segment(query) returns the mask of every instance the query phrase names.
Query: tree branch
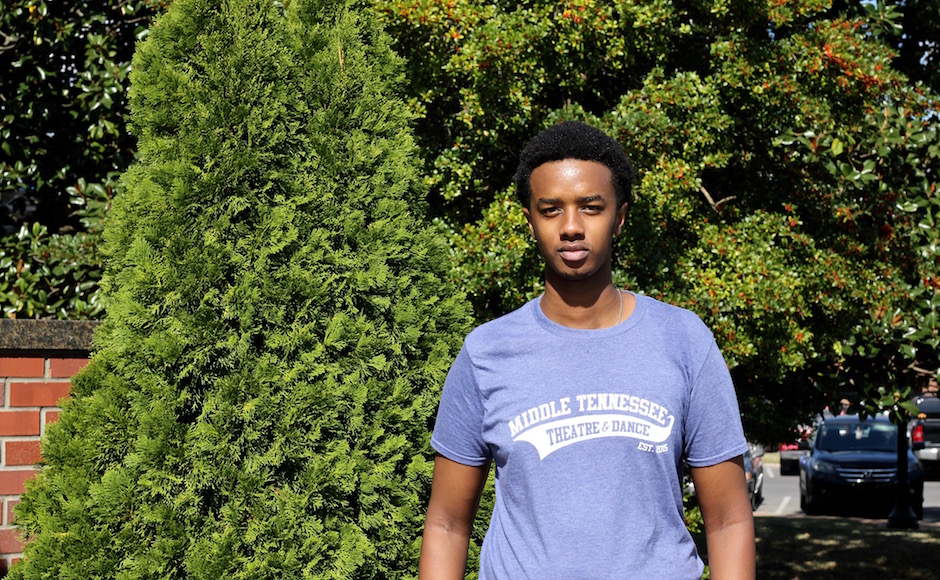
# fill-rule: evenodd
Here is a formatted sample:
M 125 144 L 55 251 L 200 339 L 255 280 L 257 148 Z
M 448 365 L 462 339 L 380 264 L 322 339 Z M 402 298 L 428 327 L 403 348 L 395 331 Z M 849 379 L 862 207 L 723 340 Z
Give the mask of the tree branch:
M 16 35 L 9 35 L 4 33 L 0 30 L 0 38 L 2 38 L 2 44 L 0 44 L 0 53 L 10 50 L 15 49 L 20 37 Z
M 732 200 L 736 199 L 736 196 L 728 196 L 719 200 L 720 201 L 715 202 L 711 195 L 704 187 L 700 185 L 700 190 L 714 211 L 719 212 L 721 205 Z
M 908 368 L 914 372 L 919 375 L 933 376 L 937 375 L 935 370 L 924 369 L 919 367 L 912 363 Z

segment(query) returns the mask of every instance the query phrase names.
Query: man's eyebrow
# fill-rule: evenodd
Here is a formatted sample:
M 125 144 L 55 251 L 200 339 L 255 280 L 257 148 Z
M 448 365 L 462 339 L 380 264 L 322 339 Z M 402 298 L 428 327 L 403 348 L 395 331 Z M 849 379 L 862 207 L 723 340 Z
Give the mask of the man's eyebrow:
M 577 197 L 575 201 L 579 203 L 595 203 L 604 201 L 604 196 L 600 195 L 592 195 L 590 196 L 585 196 Z M 560 198 L 541 198 L 537 200 L 537 205 L 555 205 L 561 203 Z

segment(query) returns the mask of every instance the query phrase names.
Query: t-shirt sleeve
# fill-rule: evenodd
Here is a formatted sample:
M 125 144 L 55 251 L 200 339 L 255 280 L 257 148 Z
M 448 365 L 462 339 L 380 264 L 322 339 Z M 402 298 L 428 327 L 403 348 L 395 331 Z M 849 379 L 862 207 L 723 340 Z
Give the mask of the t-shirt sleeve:
M 458 463 L 474 466 L 484 465 L 490 461 L 491 457 L 490 449 L 482 437 L 482 427 L 484 416 L 484 405 L 472 361 L 464 345 L 447 375 L 430 444 L 436 452 Z
M 692 386 L 685 431 L 685 452 L 689 465 L 695 467 L 705 467 L 717 464 L 741 454 L 748 449 L 742 426 L 738 403 L 728 368 L 715 342 L 712 340 L 706 359 Z

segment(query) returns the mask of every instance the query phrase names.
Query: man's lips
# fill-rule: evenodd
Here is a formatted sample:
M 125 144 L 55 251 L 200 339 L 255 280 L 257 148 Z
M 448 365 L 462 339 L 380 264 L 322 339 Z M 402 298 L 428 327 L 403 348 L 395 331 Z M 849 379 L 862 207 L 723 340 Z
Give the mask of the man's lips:
M 562 248 L 558 250 L 558 253 L 563 260 L 569 262 L 575 262 L 585 260 L 588 254 L 588 250 L 581 247 L 571 247 L 569 248 Z

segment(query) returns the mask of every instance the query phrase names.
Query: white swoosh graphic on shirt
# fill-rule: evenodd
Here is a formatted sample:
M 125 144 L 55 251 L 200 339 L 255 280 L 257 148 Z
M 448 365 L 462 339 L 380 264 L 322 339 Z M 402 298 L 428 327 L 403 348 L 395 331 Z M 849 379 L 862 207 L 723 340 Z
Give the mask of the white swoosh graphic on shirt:
M 570 417 L 536 425 L 517 435 L 513 441 L 524 441 L 533 445 L 538 452 L 541 460 L 553 452 L 572 444 L 595 439 L 611 437 L 633 438 L 653 444 L 661 444 L 669 438 L 674 422 L 674 416 L 669 416 L 667 425 L 659 425 L 648 420 L 631 415 L 605 413 Z

